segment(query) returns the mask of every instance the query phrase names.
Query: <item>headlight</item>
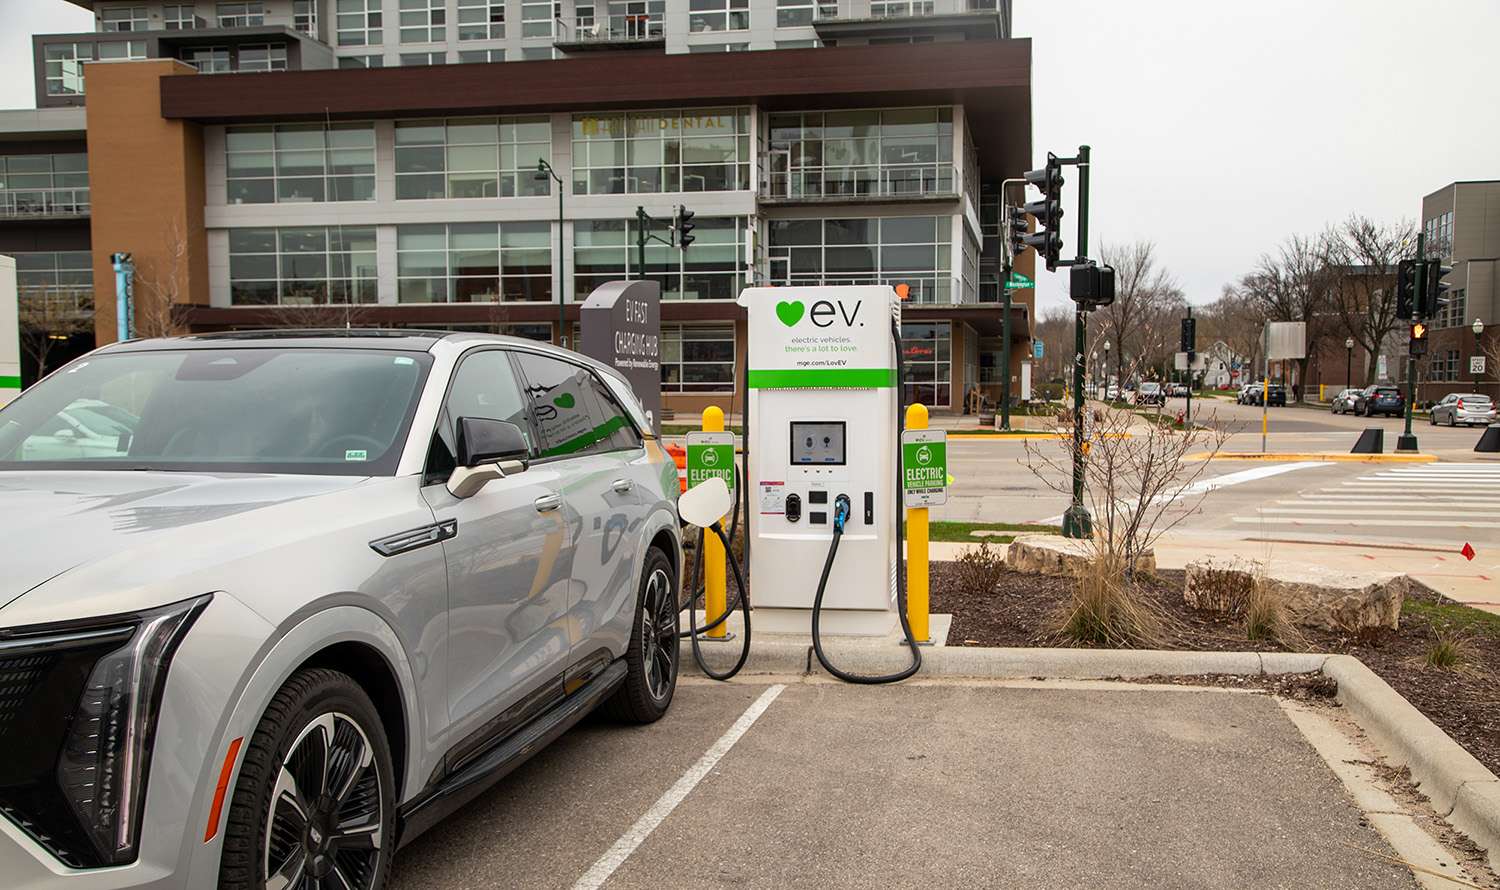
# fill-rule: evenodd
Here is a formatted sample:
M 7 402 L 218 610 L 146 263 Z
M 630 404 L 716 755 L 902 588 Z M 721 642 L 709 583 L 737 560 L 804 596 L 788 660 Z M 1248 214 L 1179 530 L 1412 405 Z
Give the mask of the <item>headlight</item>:
M 0 697 L 0 810 L 62 861 L 77 868 L 125 864 L 136 859 L 151 746 L 170 660 L 190 626 L 212 598 L 207 595 L 157 609 L 66 625 L 12 629 L 0 643 L 0 678 L 5 681 L 5 694 Z

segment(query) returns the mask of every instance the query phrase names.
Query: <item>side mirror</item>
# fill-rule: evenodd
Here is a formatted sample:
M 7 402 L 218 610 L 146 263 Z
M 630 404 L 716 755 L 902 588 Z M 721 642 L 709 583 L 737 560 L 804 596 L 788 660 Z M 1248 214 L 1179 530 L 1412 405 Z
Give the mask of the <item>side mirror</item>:
M 505 460 L 523 460 L 529 452 L 529 447 L 519 426 L 513 422 L 479 418 L 462 417 L 458 420 L 456 464 L 461 467 L 472 467 L 479 464 Z
M 733 499 L 724 480 L 718 477 L 710 477 L 679 496 L 678 503 L 679 516 L 688 523 L 703 528 L 709 528 L 729 511 L 733 503 Z
M 449 492 L 459 498 L 467 498 L 477 494 L 489 481 L 524 471 L 528 464 L 523 458 L 530 452 L 521 428 L 512 422 L 488 419 L 463 417 L 458 420 L 456 467 L 445 485 Z

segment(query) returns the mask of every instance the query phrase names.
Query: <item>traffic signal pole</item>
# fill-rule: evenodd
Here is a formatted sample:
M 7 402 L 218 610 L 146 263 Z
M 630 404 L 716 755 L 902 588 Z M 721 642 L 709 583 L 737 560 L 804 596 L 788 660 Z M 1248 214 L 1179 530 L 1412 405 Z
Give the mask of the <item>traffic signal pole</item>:
M 1072 538 L 1083 538 L 1092 536 L 1091 517 L 1083 498 L 1085 485 L 1084 440 L 1085 415 L 1084 396 L 1084 362 L 1086 346 L 1087 305 L 1082 302 L 1075 302 L 1075 350 L 1073 384 L 1074 405 L 1073 418 L 1073 474 L 1072 501 L 1063 518 L 1062 536 Z M 1087 258 L 1087 246 L 1089 194 L 1089 146 L 1083 145 L 1079 149 L 1076 161 L 1079 171 L 1079 213 L 1077 258 Z
M 1415 394 L 1416 356 L 1408 354 L 1407 391 L 1404 430 L 1403 434 L 1397 438 L 1396 452 L 1418 452 L 1417 438 L 1412 431 L 1412 417 Z M 1415 319 L 1419 322 L 1425 321 L 1422 310 L 1425 304 L 1427 263 L 1425 261 L 1425 234 L 1419 231 L 1417 238 L 1413 310 Z

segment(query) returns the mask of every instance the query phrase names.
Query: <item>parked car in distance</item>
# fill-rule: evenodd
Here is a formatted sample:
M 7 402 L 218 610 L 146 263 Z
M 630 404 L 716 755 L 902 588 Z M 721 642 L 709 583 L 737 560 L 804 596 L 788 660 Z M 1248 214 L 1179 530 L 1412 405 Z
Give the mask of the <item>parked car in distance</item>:
M 1330 403 L 1330 412 L 1337 414 L 1347 414 L 1354 411 L 1357 399 L 1361 391 L 1357 389 L 1347 388 L 1339 392 Z
M 1120 397 L 1120 390 L 1118 384 L 1111 384 L 1107 386 L 1106 395 L 1106 399 L 1111 402 L 1118 401 Z
M 1243 386 L 1238 393 L 1236 399 L 1238 404 L 1245 405 L 1259 405 L 1260 403 L 1263 384 L 1259 382 L 1255 382 Z
M 1390 384 L 1372 384 L 1360 392 L 1355 401 L 1355 414 L 1371 417 L 1377 414 L 1396 416 L 1403 415 L 1405 408 L 1405 399 L 1397 386 Z
M 1165 394 L 1161 383 L 1146 381 L 1141 383 L 1135 395 L 1134 404 L 1138 406 L 1154 405 L 1161 406 L 1165 404 Z
M 8 887 L 166 888 L 321 887 L 374 890 L 385 886 L 396 849 L 492 785 L 595 708 L 634 724 L 660 719 L 672 703 L 678 670 L 680 543 L 676 466 L 654 439 L 642 406 L 618 372 L 575 353 L 527 340 L 476 333 L 341 330 L 250 332 L 116 343 L 94 351 L 38 382 L 0 410 L 0 688 L 0 870 Z M 93 448 L 66 450 L 56 429 L 84 413 L 116 423 Z
M 1459 422 L 1471 425 L 1486 425 L 1497 421 L 1497 409 L 1489 396 L 1471 393 L 1450 393 L 1431 408 L 1429 416 L 1431 424 L 1445 423 L 1450 426 L 1456 426 Z
M 1266 389 L 1265 401 L 1267 406 L 1285 406 L 1287 403 L 1286 387 L 1280 384 L 1270 384 Z
M 1171 397 L 1185 397 L 1189 395 L 1189 387 L 1187 383 L 1172 383 L 1168 385 L 1168 395 Z

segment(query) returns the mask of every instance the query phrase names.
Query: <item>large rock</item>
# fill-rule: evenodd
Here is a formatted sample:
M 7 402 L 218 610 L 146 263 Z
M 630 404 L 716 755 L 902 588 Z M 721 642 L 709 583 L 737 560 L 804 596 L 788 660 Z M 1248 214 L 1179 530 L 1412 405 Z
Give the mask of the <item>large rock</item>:
M 1268 595 L 1284 603 L 1288 619 L 1297 624 L 1335 632 L 1354 632 L 1364 628 L 1397 628 L 1402 605 L 1412 583 L 1407 575 L 1388 572 L 1352 572 L 1335 570 L 1315 565 L 1271 560 L 1251 561 L 1208 558 L 1187 565 L 1184 597 L 1190 607 L 1218 611 L 1232 611 L 1243 606 L 1245 599 L 1261 584 Z
M 1027 535 L 1017 537 L 1009 546 L 1005 560 L 1007 566 L 1018 571 L 1054 575 L 1075 576 L 1096 558 L 1096 545 L 1088 539 L 1066 538 L 1053 535 Z M 1156 567 L 1154 552 L 1149 549 L 1136 559 L 1136 574 L 1145 577 L 1155 577 Z

